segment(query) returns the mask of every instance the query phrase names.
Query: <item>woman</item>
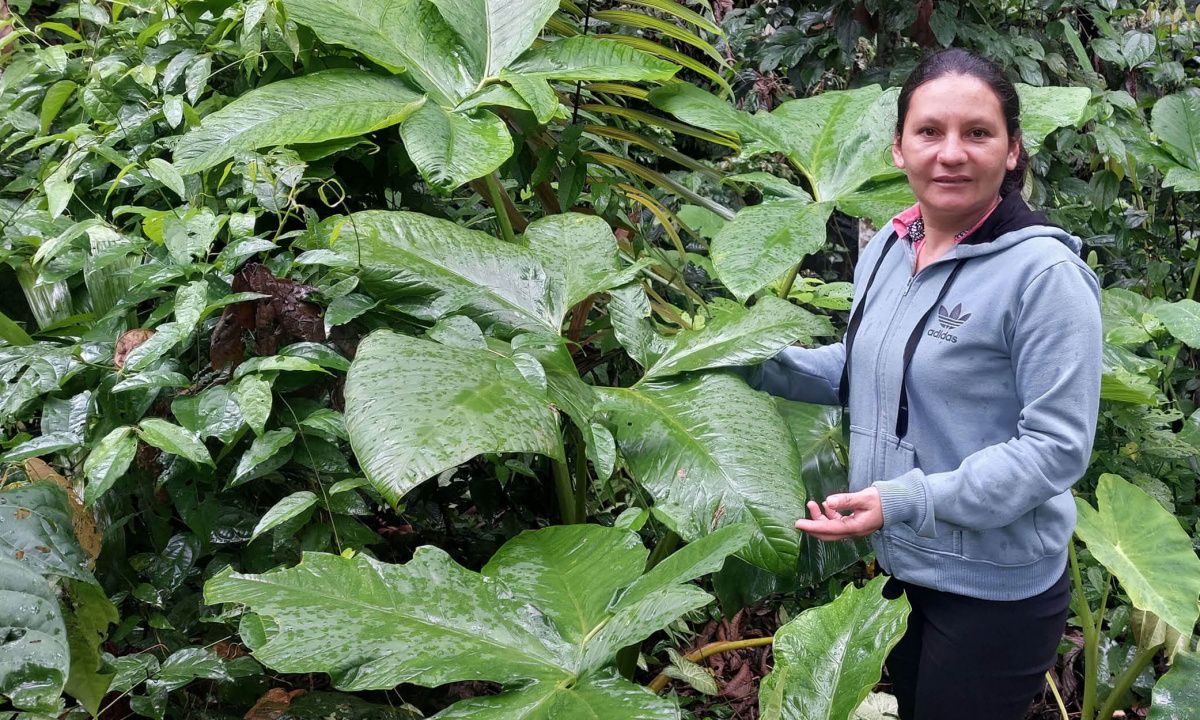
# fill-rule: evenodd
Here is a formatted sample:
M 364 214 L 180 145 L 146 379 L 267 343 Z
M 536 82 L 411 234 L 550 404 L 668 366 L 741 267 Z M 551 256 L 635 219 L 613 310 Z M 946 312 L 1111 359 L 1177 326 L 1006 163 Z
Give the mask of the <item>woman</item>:
M 763 365 L 752 382 L 770 393 L 811 402 L 848 404 L 850 425 L 850 492 L 807 504 L 811 518 L 797 520 L 797 528 L 823 541 L 869 535 L 879 564 L 891 577 L 885 592 L 894 598 L 904 591 L 913 607 L 907 632 L 887 661 L 903 719 L 1021 720 L 1055 658 L 1068 609 L 1067 547 L 1076 519 L 1070 488 L 1088 466 L 1097 413 L 1100 381 L 1101 336 L 1098 280 L 1078 255 L 1082 242 L 1029 209 L 1020 196 L 1028 163 L 1020 138 L 1019 103 L 1015 88 L 991 62 L 959 49 L 931 54 L 912 72 L 899 95 L 893 154 L 918 199 L 869 242 L 856 269 L 856 299 L 844 343 L 812 350 L 790 348 Z

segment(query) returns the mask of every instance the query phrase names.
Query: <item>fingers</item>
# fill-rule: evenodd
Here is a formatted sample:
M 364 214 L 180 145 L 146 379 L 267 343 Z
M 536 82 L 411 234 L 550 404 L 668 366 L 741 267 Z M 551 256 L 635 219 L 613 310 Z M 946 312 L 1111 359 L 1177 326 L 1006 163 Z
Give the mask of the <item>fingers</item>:
M 806 505 L 809 519 L 799 518 L 795 524 L 796 528 L 820 540 L 828 542 L 842 539 L 868 536 L 881 526 L 878 510 L 872 502 L 873 497 L 866 492 L 857 493 L 840 493 L 828 496 L 823 504 L 810 500 Z

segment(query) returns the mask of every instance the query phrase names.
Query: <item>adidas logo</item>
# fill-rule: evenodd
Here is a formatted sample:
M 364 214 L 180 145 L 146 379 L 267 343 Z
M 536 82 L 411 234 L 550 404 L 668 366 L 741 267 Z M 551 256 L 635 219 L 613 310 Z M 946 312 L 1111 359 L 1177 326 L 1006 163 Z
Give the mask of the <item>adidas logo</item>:
M 938 320 L 940 325 L 947 330 L 953 330 L 958 328 L 971 317 L 971 313 L 961 314 L 961 303 L 954 307 L 951 311 L 947 311 L 944 305 L 939 305 L 938 312 Z

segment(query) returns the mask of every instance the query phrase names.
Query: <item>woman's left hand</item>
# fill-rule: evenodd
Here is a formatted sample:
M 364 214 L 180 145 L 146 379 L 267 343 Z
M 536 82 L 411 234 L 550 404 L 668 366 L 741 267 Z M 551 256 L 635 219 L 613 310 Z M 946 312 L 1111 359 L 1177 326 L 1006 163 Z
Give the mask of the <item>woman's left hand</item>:
M 798 519 L 795 524 L 796 528 L 813 536 L 822 541 L 833 541 L 850 538 L 867 536 L 883 526 L 882 506 L 878 490 L 872 486 L 858 492 L 835 494 L 825 498 L 824 507 L 814 501 L 809 501 L 807 505 L 811 519 Z

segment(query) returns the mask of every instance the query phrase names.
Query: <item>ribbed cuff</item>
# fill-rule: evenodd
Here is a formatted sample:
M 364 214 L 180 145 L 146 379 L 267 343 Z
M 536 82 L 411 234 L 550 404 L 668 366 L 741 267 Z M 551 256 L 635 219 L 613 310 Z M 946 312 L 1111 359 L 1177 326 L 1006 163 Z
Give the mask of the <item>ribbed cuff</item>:
M 880 494 L 884 528 L 900 523 L 905 523 L 911 526 L 919 535 L 930 536 L 928 532 L 922 532 L 928 512 L 928 501 L 920 470 L 913 470 L 891 480 L 877 481 L 873 484 Z

